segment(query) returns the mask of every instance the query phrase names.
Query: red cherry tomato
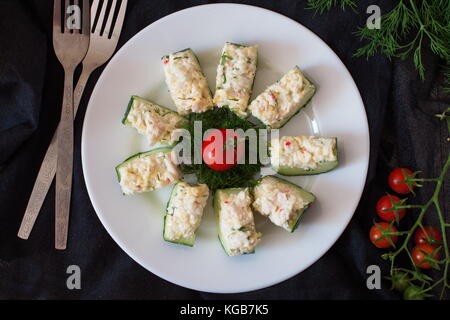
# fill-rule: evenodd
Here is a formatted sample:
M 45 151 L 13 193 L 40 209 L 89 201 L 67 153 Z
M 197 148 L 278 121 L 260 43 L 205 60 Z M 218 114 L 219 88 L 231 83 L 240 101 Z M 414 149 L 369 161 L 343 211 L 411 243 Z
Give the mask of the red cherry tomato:
M 425 261 L 426 255 L 430 255 L 437 249 L 429 244 L 425 243 L 423 244 L 419 244 L 414 247 L 411 253 L 415 265 L 420 268 L 424 269 L 428 269 L 432 268 L 432 265 Z M 439 259 L 439 255 L 437 252 L 433 257 L 435 260 Z
M 394 195 L 385 195 L 380 198 L 377 203 L 376 208 L 377 213 L 379 217 L 383 220 L 388 222 L 395 221 L 396 221 L 396 214 L 398 217 L 398 221 L 400 221 L 404 216 L 406 212 L 406 209 L 403 209 L 397 210 L 397 215 L 394 210 L 388 211 L 382 211 L 388 209 L 389 209 L 393 207 L 393 203 L 398 203 L 401 199 Z
M 429 226 L 427 226 L 423 228 L 425 229 L 420 228 L 417 230 L 414 236 L 414 240 L 417 245 L 420 244 L 429 244 L 435 247 L 440 243 L 435 243 L 442 241 L 442 234 L 436 228 Z M 430 238 L 431 242 L 427 240 Z
M 393 226 L 386 222 L 380 222 L 373 226 L 372 227 L 370 231 L 370 239 L 371 241 L 376 247 L 381 248 L 388 248 L 392 246 L 391 242 L 394 244 L 396 243 L 398 237 L 396 236 L 384 237 L 386 238 L 381 239 L 382 235 L 383 235 L 383 231 L 393 232 L 397 232 L 397 229 Z M 389 241 L 389 237 L 390 239 L 391 241 Z
M 407 194 L 411 192 L 414 187 L 412 184 L 411 189 L 410 189 L 406 183 L 399 183 L 402 181 L 406 180 L 406 176 L 404 175 L 404 171 L 407 175 L 411 175 L 414 173 L 413 172 L 406 168 L 397 168 L 393 170 L 392 170 L 388 178 L 388 183 L 392 190 L 400 194 Z
M 244 156 L 244 142 L 238 134 L 232 129 L 216 129 L 206 136 L 202 144 L 202 157 L 204 162 L 212 169 L 218 171 L 223 171 L 228 170 L 235 166 L 239 160 Z

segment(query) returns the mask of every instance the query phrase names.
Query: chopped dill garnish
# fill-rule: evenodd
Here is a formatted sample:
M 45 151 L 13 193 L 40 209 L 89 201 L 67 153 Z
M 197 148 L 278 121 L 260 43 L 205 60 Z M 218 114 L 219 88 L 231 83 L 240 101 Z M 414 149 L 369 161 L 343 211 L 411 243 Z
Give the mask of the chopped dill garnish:
M 234 187 L 243 187 L 250 186 L 255 179 L 255 175 L 259 172 L 262 165 L 259 162 L 255 164 L 248 164 L 249 154 L 248 142 L 246 142 L 246 163 L 237 165 L 230 169 L 225 171 L 216 171 L 207 166 L 205 163 L 200 164 L 180 165 L 184 174 L 195 174 L 199 183 L 204 183 L 208 185 L 211 190 Z M 189 118 L 189 122 L 188 129 L 192 137 L 194 136 L 194 121 L 202 121 L 202 135 L 206 130 L 215 128 L 219 129 L 223 128 L 228 129 L 241 129 L 245 131 L 251 128 L 258 130 L 258 127 L 245 119 L 240 118 L 227 108 L 215 108 L 202 113 L 192 113 Z M 192 160 L 194 157 L 194 141 L 192 141 Z
M 225 71 L 225 67 L 224 66 L 223 73 L 223 84 L 225 84 L 227 80 Z
M 221 60 L 220 64 L 223 65 L 225 64 L 225 60 L 227 59 L 232 60 L 234 59 L 230 56 L 226 54 L 224 54 L 221 56 Z

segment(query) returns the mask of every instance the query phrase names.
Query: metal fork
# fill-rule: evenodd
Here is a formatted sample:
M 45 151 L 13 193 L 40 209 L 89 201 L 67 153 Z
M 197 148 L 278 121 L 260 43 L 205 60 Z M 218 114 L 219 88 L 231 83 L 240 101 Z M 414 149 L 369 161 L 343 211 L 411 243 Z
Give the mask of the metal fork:
M 70 208 L 73 162 L 73 150 L 74 132 L 73 116 L 74 112 L 73 107 L 73 78 L 75 69 L 85 56 L 89 45 L 89 4 L 88 0 L 83 0 L 83 4 L 82 23 L 80 32 L 69 25 L 69 19 L 73 18 L 80 19 L 79 12 L 78 0 L 74 0 L 74 4 L 72 7 L 69 0 L 65 0 L 64 12 L 64 16 L 61 17 L 61 0 L 54 0 L 53 35 L 53 44 L 56 55 L 64 70 L 64 91 L 60 122 L 56 133 L 57 147 L 57 153 L 55 211 L 55 249 L 65 249 L 66 247 Z M 61 23 L 65 24 L 61 33 Z M 73 17 L 68 15 L 73 13 Z
M 127 4 L 127 0 L 122 0 L 112 33 L 111 38 L 108 38 L 108 34 L 112 27 L 112 17 L 116 7 L 116 1 L 113 0 L 103 34 L 100 34 L 100 28 L 104 23 L 107 4 L 104 0 L 103 5 L 99 4 L 99 0 L 94 0 L 91 9 L 91 32 L 89 48 L 82 64 L 82 71 L 74 91 L 74 114 L 76 114 L 85 86 L 92 71 L 105 63 L 112 55 L 116 48 L 122 27 Z M 55 134 L 46 153 L 34 186 L 17 236 L 23 239 L 28 239 L 50 186 L 52 182 L 56 171 L 57 154 Z M 98 11 L 100 11 L 96 29 L 93 29 L 94 21 Z

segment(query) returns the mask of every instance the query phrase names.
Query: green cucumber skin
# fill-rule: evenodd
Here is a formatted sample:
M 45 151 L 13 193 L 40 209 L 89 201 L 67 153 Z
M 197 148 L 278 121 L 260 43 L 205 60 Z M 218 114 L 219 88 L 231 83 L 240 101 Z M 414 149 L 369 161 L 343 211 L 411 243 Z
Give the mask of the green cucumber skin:
M 166 217 L 165 215 L 164 219 L 163 238 L 165 241 L 176 244 L 184 245 L 189 247 L 193 247 L 195 242 L 195 235 L 190 238 L 181 238 L 177 240 L 168 239 L 165 235 L 166 221 Z
M 226 44 L 235 45 L 233 46 L 240 47 L 249 47 L 246 45 L 244 45 L 236 43 L 230 42 L 226 42 Z
M 306 170 L 301 168 L 283 167 L 273 167 L 274 170 L 279 174 L 285 176 L 299 176 L 316 175 L 328 172 L 334 169 L 338 166 L 338 161 L 330 161 L 319 164 L 318 168 L 310 170 Z
M 317 168 L 315 169 L 308 170 L 300 168 L 291 167 L 283 166 L 278 167 L 272 166 L 272 169 L 279 174 L 285 176 L 298 176 L 315 175 L 325 173 L 330 171 L 338 167 L 339 158 L 338 157 L 338 148 L 337 146 L 338 142 L 338 138 L 333 138 L 336 140 L 335 147 L 334 151 L 336 155 L 336 161 L 327 161 L 319 164 Z
M 143 156 L 147 156 L 155 153 L 160 152 L 166 153 L 171 151 L 172 149 L 172 147 L 159 147 L 149 151 L 143 152 L 138 153 L 131 156 L 126 159 L 121 163 L 115 167 L 119 183 L 121 181 L 121 177 L 120 174 L 119 169 L 127 163 L 135 159 Z
M 315 93 L 315 91 L 314 91 L 311 97 L 289 117 L 279 123 L 278 125 L 274 126 L 267 126 L 267 127 L 269 130 L 274 129 L 280 129 L 284 127 L 293 117 L 300 113 L 301 110 L 305 108 L 312 99 Z
M 199 66 L 201 73 L 206 80 L 206 77 L 201 66 L 200 61 L 198 57 L 195 53 L 191 48 L 185 48 L 185 49 L 178 51 L 174 52 L 173 54 L 189 51 L 192 53 L 196 60 Z M 213 95 L 211 90 L 208 85 L 209 94 L 210 92 L 211 100 L 212 100 Z M 213 105 L 210 106 L 209 105 L 207 110 L 209 110 L 215 106 Z M 169 57 L 169 55 L 165 55 L 160 59 L 164 59 L 165 57 Z
M 131 124 L 127 119 L 128 115 L 131 110 L 134 100 L 135 97 L 138 97 L 133 95 L 134 96 L 131 96 L 130 100 L 127 106 L 126 111 L 121 122 L 125 125 L 131 125 Z
M 222 247 L 228 256 L 232 256 L 229 250 L 223 241 L 220 229 L 220 193 L 230 193 L 237 192 L 247 189 L 245 188 L 228 188 L 226 189 L 219 189 L 215 191 L 213 202 L 213 210 L 215 214 L 216 218 L 216 225 L 218 233 L 218 237 Z M 256 251 L 251 251 L 253 252 L 243 253 L 246 254 L 252 254 Z
M 135 100 L 139 100 L 145 103 L 151 104 L 156 106 L 166 111 L 168 112 L 166 113 L 171 113 L 175 114 L 180 117 L 183 121 L 187 123 L 188 119 L 180 115 L 175 111 L 167 107 L 162 106 L 154 102 L 140 97 L 136 95 L 131 96 L 131 97 L 127 107 L 126 111 L 122 120 L 122 124 L 130 126 L 131 124 L 127 119 L 128 115 L 132 108 L 134 101 Z
M 180 128 L 187 128 L 188 124 L 188 119 L 180 115 L 175 111 L 169 108 L 162 106 L 151 101 L 146 99 L 144 99 L 136 95 L 131 96 L 131 97 L 129 102 L 125 113 L 123 118 L 121 122 L 125 125 L 128 126 L 132 126 L 130 122 L 127 119 L 128 115 L 132 108 L 135 100 L 141 100 L 142 102 L 151 104 L 156 106 L 164 110 L 168 112 L 166 113 L 171 113 L 175 114 L 179 117 L 180 117 L 183 122 Z M 161 140 L 157 143 L 164 145 L 171 145 L 168 141 L 164 140 Z
M 267 129 L 271 130 L 272 129 L 280 129 L 286 125 L 292 118 L 298 114 L 301 110 L 307 106 L 312 99 L 316 92 L 316 87 L 314 83 L 307 77 L 303 73 L 298 66 L 294 66 L 301 71 L 305 79 L 309 81 L 310 85 L 312 88 L 311 96 L 308 98 L 306 100 L 303 104 L 300 104 L 297 110 L 289 117 L 283 120 L 272 126 L 264 124 L 264 122 L 260 119 L 256 117 L 255 118 L 265 125 Z
M 195 231 L 193 236 L 189 238 L 181 238 L 177 240 L 170 239 L 165 236 L 166 224 L 167 211 L 171 202 L 173 198 L 176 194 L 179 183 L 180 182 L 177 182 L 172 189 L 169 199 L 166 206 L 166 215 L 164 216 L 163 237 L 165 241 L 177 244 L 185 245 L 191 247 L 195 246 L 194 245 L 196 236 L 195 235 Z
M 258 183 L 260 183 L 264 178 L 268 177 L 273 178 L 281 182 L 282 183 L 292 186 L 297 189 L 302 193 L 303 193 L 305 197 L 308 197 L 310 201 L 308 206 L 298 211 L 297 212 L 297 218 L 293 221 L 289 227 L 288 231 L 292 233 L 295 231 L 299 224 L 301 218 L 312 203 L 317 199 L 314 194 L 304 189 L 298 185 L 292 182 L 291 182 L 279 177 L 271 175 L 272 176 L 266 176 L 259 179 Z
M 187 51 L 189 50 L 193 52 L 191 48 L 187 48 L 171 53 L 174 54 L 175 54 Z M 163 56 L 162 55 L 161 60 L 163 60 L 165 58 L 169 57 L 171 55 L 167 54 Z M 195 57 L 195 54 L 194 55 Z
M 305 208 L 304 208 L 301 210 L 299 210 L 297 219 L 296 220 L 290 227 L 289 232 L 293 233 L 298 227 L 300 223 L 301 219 L 309 207 L 309 206 Z
M 231 256 L 229 250 L 222 240 L 222 236 L 220 228 L 220 193 L 223 192 L 227 192 L 226 189 L 220 189 L 215 191 L 213 202 L 213 210 L 215 214 L 216 218 L 216 224 L 218 235 L 219 240 L 223 249 L 228 256 Z
M 251 88 L 249 93 L 249 97 L 247 103 L 247 108 L 249 104 L 250 104 L 254 86 L 255 82 L 256 75 L 258 68 L 258 55 L 257 55 L 255 65 L 256 68 L 255 75 L 252 82 Z M 250 114 L 246 111 L 245 110 L 246 114 L 245 116 L 242 116 L 232 110 L 228 105 L 224 105 L 223 107 L 227 107 L 230 111 L 234 112 L 236 115 L 242 119 L 246 119 L 248 118 Z M 230 42 L 226 42 L 226 43 L 239 47 L 248 47 L 248 46 L 240 44 Z

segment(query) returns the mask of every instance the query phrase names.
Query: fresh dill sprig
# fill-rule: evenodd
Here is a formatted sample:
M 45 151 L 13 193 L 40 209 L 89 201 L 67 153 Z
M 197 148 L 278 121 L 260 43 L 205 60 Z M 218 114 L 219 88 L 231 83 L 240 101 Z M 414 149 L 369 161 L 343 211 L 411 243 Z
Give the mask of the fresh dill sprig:
M 430 48 L 433 53 L 446 61 L 450 61 L 450 26 L 448 18 L 450 7 L 450 2 L 438 0 L 421 0 L 419 4 L 412 0 L 401 0 L 392 10 L 381 16 L 381 29 L 370 29 L 366 26 L 359 29 L 355 34 L 359 36 L 362 40 L 368 40 L 368 43 L 356 51 L 355 56 L 364 56 L 369 57 L 379 52 L 391 58 L 396 57 L 404 59 L 412 53 L 414 64 L 421 79 L 425 79 L 425 68 L 422 59 L 422 52 L 425 45 L 429 44 Z
M 355 11 L 356 11 L 357 3 L 353 0 L 308 0 L 308 4 L 307 9 L 312 9 L 321 14 L 329 10 L 333 7 L 337 6 L 339 4 L 340 8 L 344 11 L 347 7 Z
M 399 0 L 395 7 L 381 16 L 381 29 L 370 29 L 366 26 L 359 28 L 355 33 L 363 41 L 367 42 L 364 46 L 360 48 L 353 55 L 357 57 L 364 56 L 368 58 L 377 53 L 381 53 L 390 58 L 396 57 L 404 59 L 412 54 L 414 64 L 421 79 L 425 79 L 425 68 L 422 57 L 423 50 L 427 45 L 434 54 L 442 59 L 446 62 L 450 62 L 450 1 L 446 0 Z M 318 12 L 322 13 L 337 5 L 338 0 L 311 0 L 307 3 Z M 348 4 L 349 0 L 340 2 L 341 7 L 349 6 L 353 8 L 355 7 Z

